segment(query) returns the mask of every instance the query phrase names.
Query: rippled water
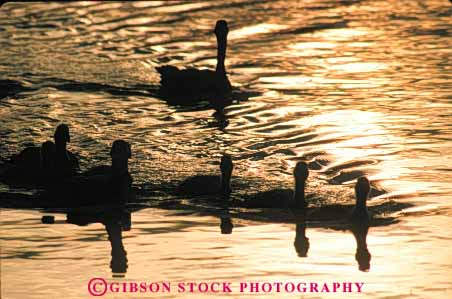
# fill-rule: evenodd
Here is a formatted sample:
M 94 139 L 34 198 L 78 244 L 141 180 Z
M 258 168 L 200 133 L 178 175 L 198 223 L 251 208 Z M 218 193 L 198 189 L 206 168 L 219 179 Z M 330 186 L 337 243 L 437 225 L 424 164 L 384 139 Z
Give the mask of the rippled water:
M 125 3 L 83 2 L 34 4 L 6 3 L 0 10 L 0 81 L 12 80 L 16 82 L 15 92 L 0 100 L 0 156 L 4 158 L 31 143 L 38 144 L 50 138 L 56 125 L 61 122 L 69 123 L 72 131 L 70 149 L 80 154 L 83 169 L 108 159 L 108 147 L 114 139 L 122 138 L 132 142 L 133 154 L 131 172 L 139 188 L 152 190 L 156 185 L 177 182 L 192 174 L 217 171 L 219 158 L 225 150 L 234 156 L 234 180 L 244 185 L 233 192 L 238 196 L 252 191 L 292 185 L 291 171 L 297 160 L 308 161 L 311 169 L 307 192 L 329 202 L 353 202 L 351 184 L 364 173 L 385 193 L 369 202 L 393 201 L 415 204 L 414 208 L 394 213 L 398 223 L 371 229 L 367 242 L 372 256 L 370 273 L 359 272 L 354 258 L 355 244 L 350 233 L 308 227 L 311 248 L 307 258 L 298 258 L 293 248 L 294 224 L 264 224 L 246 219 L 227 237 L 219 236 L 218 219 L 212 216 L 179 215 L 156 209 L 143 210 L 133 215 L 132 231 L 124 233 L 129 262 L 128 280 L 155 277 L 161 280 L 216 279 L 284 280 L 305 279 L 322 281 L 360 279 L 367 283 L 365 296 L 376 298 L 447 298 L 451 296 L 451 238 L 448 229 L 451 223 L 452 71 L 452 5 L 446 0 L 412 1 L 243 1 L 169 2 L 162 1 Z M 86 296 L 85 280 L 95 274 L 108 276 L 109 245 L 102 226 L 77 227 L 69 225 L 40 225 L 38 212 L 2 210 L 2 293 L 9 298 L 40 298 L 45 285 L 51 294 L 61 294 L 65 288 L 60 279 L 71 279 L 68 297 Z M 230 124 L 224 130 L 211 125 L 212 111 L 169 106 L 153 96 L 160 82 L 155 67 L 167 63 L 179 66 L 215 68 L 216 44 L 212 28 L 218 18 L 228 19 L 230 29 L 226 66 L 231 82 L 239 91 L 253 96 L 226 109 Z M 25 275 L 35 283 L 19 288 Z

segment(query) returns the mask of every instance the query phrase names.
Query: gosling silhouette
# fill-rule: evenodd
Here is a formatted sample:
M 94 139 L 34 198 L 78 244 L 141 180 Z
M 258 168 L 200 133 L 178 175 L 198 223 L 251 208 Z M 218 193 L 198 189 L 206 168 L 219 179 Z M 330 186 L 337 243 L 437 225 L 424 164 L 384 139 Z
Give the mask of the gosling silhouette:
M 200 70 L 192 68 L 180 69 L 174 66 L 165 65 L 156 68 L 160 75 L 161 79 L 160 96 L 169 102 L 174 104 L 185 105 L 191 105 L 201 101 L 207 100 L 215 110 L 220 111 L 230 103 L 229 95 L 231 94 L 232 88 L 231 84 L 226 74 L 225 63 L 227 44 L 227 37 L 229 30 L 226 20 L 217 20 L 214 31 L 217 41 L 217 63 L 215 71 L 209 70 Z
M 89 176 L 87 177 L 102 175 L 109 175 L 118 172 L 125 171 L 128 167 L 128 159 L 130 159 L 132 155 L 130 144 L 122 140 L 116 140 L 113 144 L 110 153 L 111 158 L 112 157 L 112 165 L 101 165 L 95 166 L 86 171 L 82 173 L 82 176 Z M 118 155 L 119 158 L 113 159 L 113 154 Z M 119 151 L 126 151 L 123 153 L 119 155 Z
M 221 175 L 201 175 L 195 176 L 188 178 L 181 182 L 177 188 L 176 193 L 180 195 L 196 196 L 207 195 L 220 195 L 224 200 L 228 199 L 231 192 L 231 188 L 230 183 L 231 178 L 233 169 L 233 164 L 231 156 L 227 154 L 224 154 L 221 159 L 220 166 Z
M 358 178 L 355 188 L 356 203 L 354 205 L 348 204 L 349 205 L 335 204 L 327 205 L 311 209 L 308 213 L 308 220 L 325 221 L 333 221 L 347 225 L 352 224 L 365 225 L 370 226 L 370 216 L 366 204 L 371 188 L 369 180 L 365 176 Z
M 253 208 L 296 208 L 303 209 L 307 207 L 307 203 L 305 199 L 305 187 L 306 181 L 309 175 L 309 170 L 307 164 L 304 162 L 298 162 L 295 167 L 293 172 L 295 183 L 295 190 L 285 189 L 275 189 L 255 194 L 247 197 L 242 201 L 234 201 L 234 204 L 242 207 Z
M 133 180 L 128 170 L 128 161 L 131 157 L 131 148 L 129 143 L 123 140 L 117 140 L 113 142 L 110 152 L 111 160 L 110 171 L 104 174 L 86 175 L 75 177 L 61 184 L 57 185 L 49 191 L 48 196 L 55 200 L 60 201 L 63 199 L 68 201 L 62 204 L 73 206 L 80 206 L 101 204 L 120 205 L 126 205 L 130 196 L 130 191 Z

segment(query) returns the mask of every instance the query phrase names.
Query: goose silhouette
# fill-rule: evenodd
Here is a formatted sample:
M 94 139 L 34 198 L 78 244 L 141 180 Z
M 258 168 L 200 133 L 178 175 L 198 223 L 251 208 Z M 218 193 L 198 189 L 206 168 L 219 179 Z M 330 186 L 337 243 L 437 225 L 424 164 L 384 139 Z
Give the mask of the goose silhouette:
M 230 200 L 230 195 L 232 191 L 231 184 L 231 177 L 234 166 L 230 155 L 226 154 L 222 157 L 220 164 L 221 175 L 199 175 L 187 178 L 178 185 L 176 192 L 179 195 L 197 196 L 208 195 L 219 195 L 222 200 L 228 203 L 232 206 L 250 208 L 304 208 L 308 205 L 305 200 L 305 183 L 309 174 L 308 165 L 304 162 L 298 162 L 295 167 L 293 172 L 295 180 L 295 190 L 283 189 L 275 189 L 250 195 L 243 198 Z
M 247 196 L 242 200 L 237 200 L 232 203 L 241 207 L 252 208 L 288 208 L 303 209 L 307 207 L 307 203 L 305 199 L 305 187 L 306 181 L 309 175 L 309 170 L 306 162 L 300 161 L 295 166 L 293 172 L 295 184 L 294 190 L 290 189 L 273 189 L 268 191 L 260 192 Z
M 131 148 L 129 143 L 123 140 L 115 140 L 112 145 L 110 152 L 111 160 L 111 165 L 108 170 L 101 172 L 96 172 L 89 175 L 85 174 L 67 180 L 50 188 L 44 196 L 45 199 L 54 201 L 60 203 L 64 206 L 71 206 L 75 207 L 82 206 L 87 206 L 101 204 L 105 204 L 123 206 L 127 203 L 131 194 L 130 192 L 133 179 L 128 170 L 128 161 L 131 157 Z
M 217 111 L 222 111 L 223 108 L 231 103 L 230 95 L 232 90 L 232 86 L 226 74 L 225 63 L 227 44 L 227 37 L 229 30 L 226 20 L 217 20 L 214 32 L 217 40 L 217 63 L 215 71 L 205 69 L 201 70 L 193 68 L 179 69 L 174 66 L 166 65 L 155 68 L 161 76 L 159 95 L 164 99 L 170 103 L 180 105 L 192 105 L 202 101 L 209 101 L 210 105 Z
M 230 182 L 232 174 L 233 168 L 233 164 L 231 156 L 227 154 L 224 154 L 221 159 L 220 163 L 220 167 L 221 175 L 199 175 L 190 177 L 181 182 L 178 186 L 176 192 L 179 195 L 197 196 L 208 195 L 221 195 L 225 200 L 228 199 L 231 192 Z
M 55 175 L 59 175 L 65 177 L 73 175 L 79 167 L 79 163 L 76 155 L 67 150 L 67 143 L 70 143 L 70 135 L 69 126 L 65 124 L 61 124 L 57 126 L 54 135 L 54 139 L 55 151 L 53 157 Z M 40 167 L 42 163 L 42 148 L 33 146 L 26 148 L 16 155 L 11 158 L 11 162 L 20 168 L 29 171 L 34 171 Z

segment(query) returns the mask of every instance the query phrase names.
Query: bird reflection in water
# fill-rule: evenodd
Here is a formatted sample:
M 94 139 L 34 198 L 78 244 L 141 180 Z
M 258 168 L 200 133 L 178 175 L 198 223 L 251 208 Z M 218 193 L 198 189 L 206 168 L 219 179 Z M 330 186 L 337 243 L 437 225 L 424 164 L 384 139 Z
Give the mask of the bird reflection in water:
M 77 212 L 71 212 L 67 214 L 67 223 L 83 226 L 93 223 L 102 223 L 105 227 L 111 247 L 111 258 L 110 267 L 114 277 L 124 277 L 128 267 L 127 253 L 124 247 L 122 237 L 122 231 L 129 231 L 131 228 L 131 213 L 125 209 L 117 208 L 112 209 L 106 209 L 97 213 Z
M 295 231 L 296 233 L 294 242 L 294 246 L 298 256 L 301 257 L 307 257 L 310 246 L 309 240 L 306 236 L 306 209 L 291 209 L 296 225 Z
M 351 230 L 355 238 L 357 246 L 355 256 L 356 261 L 357 261 L 359 266 L 359 270 L 366 272 L 370 270 L 370 265 L 371 255 L 368 249 L 367 244 L 367 235 L 370 228 L 366 225 L 353 224 Z
M 233 224 L 231 215 L 229 210 L 229 206 L 225 206 L 220 215 L 220 226 L 221 234 L 232 234 L 233 229 L 234 225 Z
M 223 130 L 229 125 L 229 120 L 223 109 L 219 110 L 221 111 L 217 111 L 212 114 L 215 120 L 209 121 L 208 126 L 209 127 L 213 127 Z

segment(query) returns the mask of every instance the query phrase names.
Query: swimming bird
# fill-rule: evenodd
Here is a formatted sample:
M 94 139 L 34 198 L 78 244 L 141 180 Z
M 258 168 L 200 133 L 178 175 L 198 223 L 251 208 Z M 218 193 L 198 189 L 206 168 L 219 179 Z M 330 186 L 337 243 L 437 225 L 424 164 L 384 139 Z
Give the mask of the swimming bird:
M 127 203 L 130 196 L 130 191 L 133 179 L 128 170 L 128 161 L 131 157 L 131 148 L 129 143 L 123 140 L 117 140 L 113 142 L 110 152 L 111 160 L 110 170 L 104 174 L 86 175 L 81 175 L 67 180 L 63 183 L 56 186 L 50 190 L 45 196 L 56 201 L 66 200 L 61 204 L 65 206 L 80 206 L 102 204 L 106 204 L 123 205 Z
M 128 169 L 128 165 L 118 165 L 119 161 L 122 161 L 122 163 L 128 163 L 128 159 L 132 158 L 132 153 L 130 145 L 128 142 L 121 140 L 117 140 L 113 142 L 112 147 L 110 151 L 110 155 L 112 158 L 112 165 L 101 165 L 95 166 L 86 171 L 81 174 L 83 176 L 88 176 L 107 175 L 111 174 L 120 169 Z M 127 152 L 120 155 L 119 152 L 123 150 Z M 113 155 L 119 155 L 118 159 L 117 158 L 113 159 Z M 122 155 L 124 155 L 124 158 L 128 157 L 126 159 L 121 159 L 120 156 Z
M 217 41 L 217 63 L 215 71 L 209 70 L 200 70 L 192 68 L 180 69 L 174 66 L 165 65 L 155 68 L 160 74 L 161 79 L 160 96 L 169 102 L 174 104 L 185 105 L 191 105 L 201 101 L 208 100 L 213 108 L 217 111 L 221 111 L 225 106 L 229 105 L 231 101 L 229 97 L 233 88 L 226 74 L 225 63 L 227 44 L 227 36 L 229 31 L 227 22 L 224 20 L 217 20 L 214 31 Z
M 305 184 L 309 174 L 309 170 L 307 164 L 304 162 L 297 162 L 293 172 L 295 183 L 295 190 L 287 189 L 275 189 L 251 195 L 240 201 L 233 201 L 233 205 L 250 208 L 299 208 L 303 209 L 307 207 L 307 203 L 305 199 Z
M 74 154 L 67 150 L 67 145 L 70 141 L 69 127 L 65 124 L 61 124 L 57 126 L 54 135 L 55 152 L 53 158 L 55 175 L 66 177 L 75 174 L 79 166 L 78 159 Z M 29 171 L 35 171 L 41 167 L 41 147 L 27 147 L 18 154 L 11 158 L 11 162 L 20 168 Z
M 221 159 L 220 166 L 221 175 L 201 175 L 190 177 L 181 182 L 177 188 L 176 193 L 180 195 L 196 196 L 207 195 L 221 195 L 225 199 L 229 198 L 231 191 L 230 181 L 231 179 L 233 168 L 233 164 L 231 156 L 227 154 L 224 154 Z
M 349 204 L 345 205 L 341 204 L 331 204 L 313 208 L 308 211 L 307 216 L 308 220 L 325 221 L 333 221 L 344 224 L 347 226 L 351 224 L 352 226 L 356 225 L 368 227 L 370 226 L 370 216 L 366 204 L 371 188 L 370 182 L 367 177 L 363 176 L 358 178 L 354 188 L 355 190 L 356 203 L 353 205 Z

